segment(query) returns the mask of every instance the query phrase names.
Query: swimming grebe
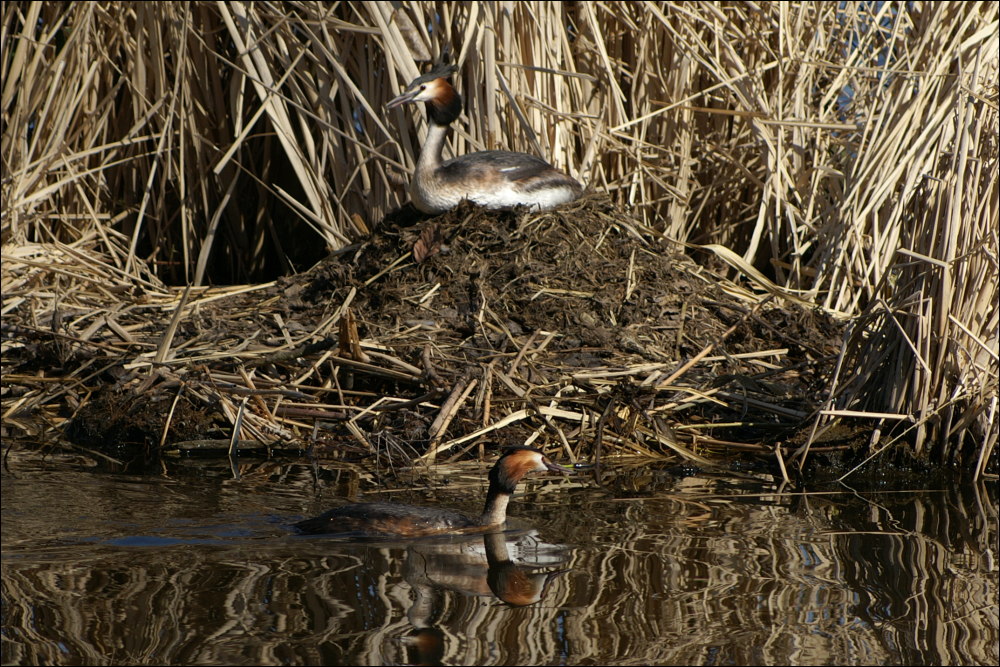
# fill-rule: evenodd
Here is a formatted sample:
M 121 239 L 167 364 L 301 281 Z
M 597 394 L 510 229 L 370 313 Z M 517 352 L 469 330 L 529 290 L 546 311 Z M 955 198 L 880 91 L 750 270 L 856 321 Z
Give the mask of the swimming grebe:
M 456 511 L 391 503 L 356 503 L 333 509 L 320 515 L 294 524 L 300 532 L 309 534 L 342 533 L 361 536 L 384 537 L 417 537 L 442 534 L 483 532 L 503 525 L 506 520 L 506 511 L 509 500 L 520 480 L 529 473 L 549 470 L 564 473 L 572 471 L 553 463 L 537 449 L 530 447 L 508 447 L 489 473 L 489 487 L 483 514 L 476 518 Z
M 410 194 L 415 207 L 426 213 L 437 214 L 453 208 L 464 198 L 490 209 L 510 208 L 520 204 L 536 209 L 548 209 L 578 198 L 584 190 L 579 182 L 540 158 L 528 154 L 508 151 L 482 151 L 458 157 L 442 162 L 441 154 L 449 125 L 461 114 L 462 100 L 447 78 L 457 69 L 452 66 L 440 66 L 411 82 L 404 93 L 390 101 L 385 107 L 392 109 L 405 103 L 426 102 L 429 125 L 427 138 L 421 150 L 410 186 Z

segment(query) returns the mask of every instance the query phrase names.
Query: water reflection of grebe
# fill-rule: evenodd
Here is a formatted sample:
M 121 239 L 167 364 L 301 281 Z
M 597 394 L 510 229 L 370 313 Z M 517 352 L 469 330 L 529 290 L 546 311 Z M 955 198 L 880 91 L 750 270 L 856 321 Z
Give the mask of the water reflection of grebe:
M 507 448 L 489 473 L 490 483 L 483 514 L 476 518 L 453 510 L 388 503 L 358 503 L 336 508 L 318 516 L 294 524 L 300 532 L 310 534 L 325 534 L 334 533 L 370 537 L 421 537 L 430 535 L 472 533 L 498 529 L 505 523 L 508 502 L 517 485 L 524 476 L 532 472 L 554 471 L 568 474 L 571 470 L 553 463 L 537 449 L 523 446 Z
M 488 563 L 487 582 L 494 595 L 507 604 L 515 607 L 526 606 L 540 601 L 545 595 L 549 585 L 554 578 L 568 571 L 568 569 L 544 570 L 538 566 L 519 564 L 510 558 L 503 534 L 489 534 L 484 536 L 484 541 Z
M 563 569 L 552 571 L 551 567 L 557 567 L 566 561 L 565 547 L 540 541 L 535 531 L 514 536 L 509 533 L 496 532 L 483 535 L 483 549 L 476 548 L 473 543 L 420 542 L 408 550 L 403 578 L 414 587 L 427 586 L 437 589 L 451 590 L 469 595 L 486 596 L 492 595 L 511 606 L 523 606 L 537 602 L 542 598 L 549 583 L 554 577 L 567 571 Z M 510 548 L 517 553 L 516 559 L 511 557 Z
M 509 606 L 522 607 L 540 602 L 546 595 L 552 580 L 570 569 L 550 569 L 567 561 L 565 546 L 540 542 L 535 532 L 518 535 L 509 545 L 510 534 L 495 532 L 483 535 L 483 551 L 474 548 L 471 543 L 441 542 L 420 542 L 408 549 L 403 578 L 411 585 L 414 597 L 406 615 L 412 629 L 401 641 L 407 648 L 407 661 L 413 664 L 441 664 L 449 640 L 448 635 L 437 626 L 441 610 L 450 606 L 441 602 L 438 594 L 446 590 L 474 596 L 494 596 Z M 510 547 L 518 552 L 517 561 L 511 557 Z

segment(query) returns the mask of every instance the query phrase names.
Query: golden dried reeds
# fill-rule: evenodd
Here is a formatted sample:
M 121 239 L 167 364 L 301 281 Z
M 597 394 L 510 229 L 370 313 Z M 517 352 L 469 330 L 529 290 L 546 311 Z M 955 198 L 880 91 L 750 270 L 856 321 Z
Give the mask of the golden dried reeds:
M 31 243 L 103 258 L 107 273 L 182 284 L 255 280 L 299 269 L 362 234 L 406 198 L 401 182 L 415 159 L 424 122 L 401 111 L 386 114 L 383 104 L 449 44 L 467 109 L 449 144 L 454 154 L 497 147 L 539 153 L 630 209 L 643 225 L 676 240 L 714 250 L 743 279 L 786 297 L 856 318 L 817 428 L 852 415 L 880 421 L 947 459 L 964 439 L 974 438 L 982 472 L 997 440 L 998 312 L 998 9 L 993 2 L 881 3 L 437 3 L 408 1 L 340 3 L 6 2 L 2 8 L 2 236 L 5 264 Z

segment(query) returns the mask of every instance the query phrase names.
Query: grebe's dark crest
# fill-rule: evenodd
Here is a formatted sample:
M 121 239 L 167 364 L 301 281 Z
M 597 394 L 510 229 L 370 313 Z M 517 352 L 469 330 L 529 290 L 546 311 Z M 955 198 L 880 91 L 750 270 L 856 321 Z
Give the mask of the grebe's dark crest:
M 571 471 L 553 463 L 538 450 L 531 447 L 512 447 L 506 449 L 489 474 L 489 488 L 483 513 L 478 518 L 450 510 L 390 503 L 356 503 L 333 509 L 318 516 L 294 524 L 300 532 L 309 534 L 338 533 L 378 537 L 416 537 L 441 534 L 485 532 L 505 524 L 507 504 L 517 485 L 524 476 L 532 472 L 552 471 L 566 473 Z
M 441 154 L 449 125 L 460 116 L 463 101 L 448 80 L 456 68 L 452 66 L 441 66 L 411 82 L 404 93 L 389 102 L 386 108 L 394 108 L 406 103 L 426 102 L 429 125 L 427 138 L 421 150 L 410 186 L 411 199 L 417 208 L 426 213 L 439 213 L 454 207 L 465 198 L 488 208 L 510 208 L 520 204 L 536 209 L 548 209 L 579 198 L 583 190 L 579 182 L 540 158 L 528 154 L 508 151 L 482 151 L 442 161 Z

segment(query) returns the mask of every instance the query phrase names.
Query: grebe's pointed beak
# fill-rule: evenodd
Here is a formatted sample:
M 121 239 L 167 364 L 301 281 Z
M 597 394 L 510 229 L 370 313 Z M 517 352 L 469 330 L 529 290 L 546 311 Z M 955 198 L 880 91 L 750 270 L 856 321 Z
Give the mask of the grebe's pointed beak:
M 556 464 L 550 461 L 546 458 L 543 462 L 546 468 L 551 471 L 560 473 L 565 474 L 571 474 L 575 472 L 574 468 L 570 468 Z
M 389 101 L 385 106 L 386 109 L 390 109 L 395 108 L 409 102 L 413 102 L 415 97 L 422 91 L 418 88 L 406 92 Z

